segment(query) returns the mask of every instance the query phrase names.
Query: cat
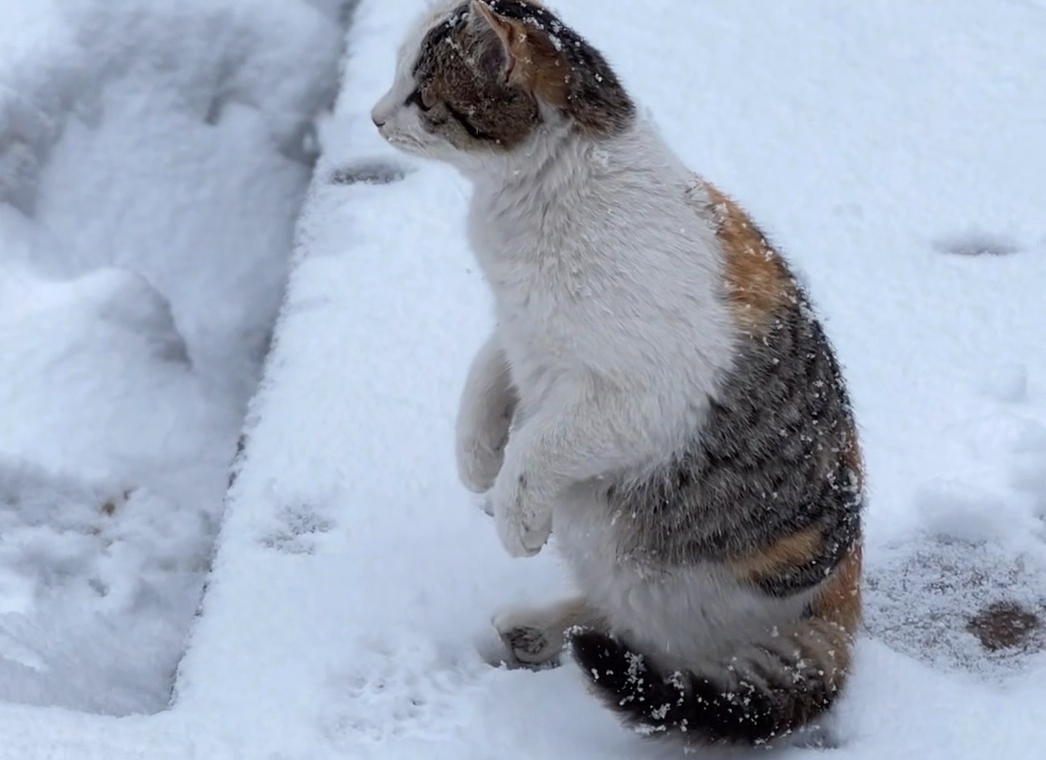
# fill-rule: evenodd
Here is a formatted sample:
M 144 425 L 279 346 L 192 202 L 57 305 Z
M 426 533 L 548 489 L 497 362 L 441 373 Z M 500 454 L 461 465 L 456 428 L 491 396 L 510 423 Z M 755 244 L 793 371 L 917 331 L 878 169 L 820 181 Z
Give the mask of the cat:
M 817 722 L 836 701 L 847 681 L 860 614 L 863 466 L 852 408 L 838 362 L 805 292 L 782 257 L 734 200 L 688 170 L 639 109 L 601 53 L 535 0 L 461 0 L 429 7 L 399 49 L 394 82 L 370 113 L 383 138 L 400 150 L 455 166 L 474 186 L 468 219 L 469 241 L 494 297 L 496 328 L 475 356 L 465 381 L 455 430 L 459 478 L 473 491 L 487 494 L 501 543 L 512 556 L 533 556 L 555 531 L 555 545 L 569 567 L 580 593 L 544 608 L 512 610 L 494 620 L 514 659 L 529 666 L 552 662 L 567 648 L 594 692 L 637 731 L 697 746 L 720 743 L 763 744 Z

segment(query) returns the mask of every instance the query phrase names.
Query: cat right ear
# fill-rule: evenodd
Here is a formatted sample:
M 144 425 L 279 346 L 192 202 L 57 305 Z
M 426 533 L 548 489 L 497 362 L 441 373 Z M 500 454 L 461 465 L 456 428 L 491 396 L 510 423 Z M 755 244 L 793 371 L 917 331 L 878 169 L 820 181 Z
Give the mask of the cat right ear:
M 494 32 L 500 43 L 504 64 L 502 74 L 505 81 L 509 81 L 514 73 L 530 62 L 526 30 L 519 22 L 506 18 L 496 13 L 485 0 L 472 0 L 471 7 L 473 18 L 480 20 Z

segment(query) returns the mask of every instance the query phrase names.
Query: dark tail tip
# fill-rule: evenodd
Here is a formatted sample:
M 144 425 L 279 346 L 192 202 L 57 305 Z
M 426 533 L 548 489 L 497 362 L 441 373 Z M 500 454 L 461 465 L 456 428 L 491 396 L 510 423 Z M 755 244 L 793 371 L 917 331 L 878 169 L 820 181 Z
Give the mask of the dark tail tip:
M 644 735 L 674 737 L 688 744 L 733 744 L 760 745 L 788 734 L 824 712 L 831 704 L 834 694 L 813 684 L 798 683 L 786 688 L 759 688 L 743 679 L 728 688 L 707 678 L 689 672 L 666 675 L 655 670 L 645 658 L 613 638 L 597 631 L 587 630 L 572 634 L 570 639 L 572 655 L 589 680 L 595 692 L 636 731 Z

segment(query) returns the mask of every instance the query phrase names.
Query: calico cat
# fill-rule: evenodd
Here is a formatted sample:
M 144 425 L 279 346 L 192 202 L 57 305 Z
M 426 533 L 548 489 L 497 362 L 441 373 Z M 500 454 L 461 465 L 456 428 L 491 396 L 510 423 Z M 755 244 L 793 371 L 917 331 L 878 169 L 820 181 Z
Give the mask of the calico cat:
M 516 659 L 532 665 L 556 659 L 566 645 L 595 692 L 636 729 L 688 743 L 764 743 L 813 722 L 835 702 L 850 672 L 853 639 L 860 615 L 862 464 L 850 402 L 832 349 L 802 289 L 783 259 L 736 203 L 689 171 L 636 106 L 603 56 L 549 10 L 533 0 L 476 0 L 440 4 L 426 12 L 400 50 L 394 84 L 371 113 L 385 140 L 404 151 L 452 164 L 475 185 L 468 220 L 470 242 L 495 299 L 497 327 L 475 357 L 465 382 L 457 424 L 457 456 L 461 480 L 473 491 L 488 493 L 500 540 L 514 557 L 539 553 L 552 532 L 580 590 L 577 596 L 542 609 L 516 610 L 494 621 Z

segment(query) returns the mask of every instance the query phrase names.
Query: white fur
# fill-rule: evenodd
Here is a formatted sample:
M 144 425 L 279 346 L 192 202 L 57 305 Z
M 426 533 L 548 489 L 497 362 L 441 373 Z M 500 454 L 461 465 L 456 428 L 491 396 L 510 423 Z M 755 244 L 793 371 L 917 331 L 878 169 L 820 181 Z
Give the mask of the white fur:
M 515 394 L 511 391 L 511 379 L 508 366 L 495 334 L 491 335 L 475 355 L 462 391 L 456 425 L 456 457 L 460 479 L 469 489 L 479 493 L 488 491 L 493 485 L 502 465 L 504 448 L 516 402 Z
M 670 569 L 613 553 L 613 526 L 600 519 L 602 512 L 593 501 L 598 496 L 577 493 L 570 508 L 557 509 L 555 516 L 557 547 L 567 559 L 586 602 L 604 615 L 608 628 L 619 635 L 625 635 L 632 646 L 652 658 L 664 670 L 684 668 L 726 679 L 728 674 L 720 671 L 725 663 L 755 641 L 768 646 L 768 633 L 779 627 L 782 633 L 799 617 L 815 592 L 775 600 L 739 584 L 720 563 L 706 563 L 691 567 Z M 588 499 L 589 509 L 578 508 Z
M 510 555 L 523 556 L 540 552 L 555 521 L 558 546 L 572 567 L 583 594 L 614 629 L 631 631 L 637 641 L 669 657 L 710 655 L 705 635 L 732 640 L 791 615 L 742 591 L 716 567 L 698 568 L 668 575 L 654 573 L 618 554 L 612 528 L 592 498 L 600 477 L 642 476 L 667 460 L 698 431 L 719 381 L 732 365 L 738 334 L 723 295 L 724 267 L 712 217 L 694 200 L 692 175 L 646 120 L 639 119 L 625 133 L 599 142 L 579 136 L 560 115 L 544 108 L 544 121 L 524 146 L 510 153 L 458 151 L 423 130 L 415 108 L 402 105 L 414 87 L 411 75 L 419 40 L 441 15 L 423 18 L 401 50 L 394 85 L 374 108 L 373 116 L 386 140 L 401 149 L 451 163 L 475 184 L 467 226 L 471 245 L 495 298 L 497 327 L 471 368 L 457 424 L 459 469 L 469 488 L 486 486 L 502 453 L 493 445 L 505 435 L 496 410 L 503 407 L 506 364 L 519 399 L 512 431 L 490 493 L 500 539 Z M 732 621 L 741 627 L 731 635 L 723 629 Z
M 737 334 L 722 295 L 722 261 L 712 223 L 700 215 L 685 194 L 692 177 L 647 124 L 639 122 L 626 134 L 597 145 L 549 118 L 523 150 L 506 156 L 469 157 L 459 163 L 476 184 L 469 216 L 470 241 L 495 298 L 498 337 L 520 396 L 521 423 L 509 440 L 491 498 L 502 542 L 513 555 L 536 553 L 549 535 L 553 510 L 566 486 L 598 477 L 650 471 L 678 451 L 700 425 L 719 378 L 731 366 Z
M 410 29 L 398 51 L 393 84 L 372 109 L 371 116 L 383 137 L 392 145 L 404 151 L 438 160 L 451 161 L 457 151 L 450 145 L 428 133 L 422 128 L 418 110 L 404 106 L 405 101 L 415 88 L 412 72 L 420 51 L 420 47 L 426 34 L 443 20 L 449 11 L 461 4 L 459 0 L 433 3 Z

